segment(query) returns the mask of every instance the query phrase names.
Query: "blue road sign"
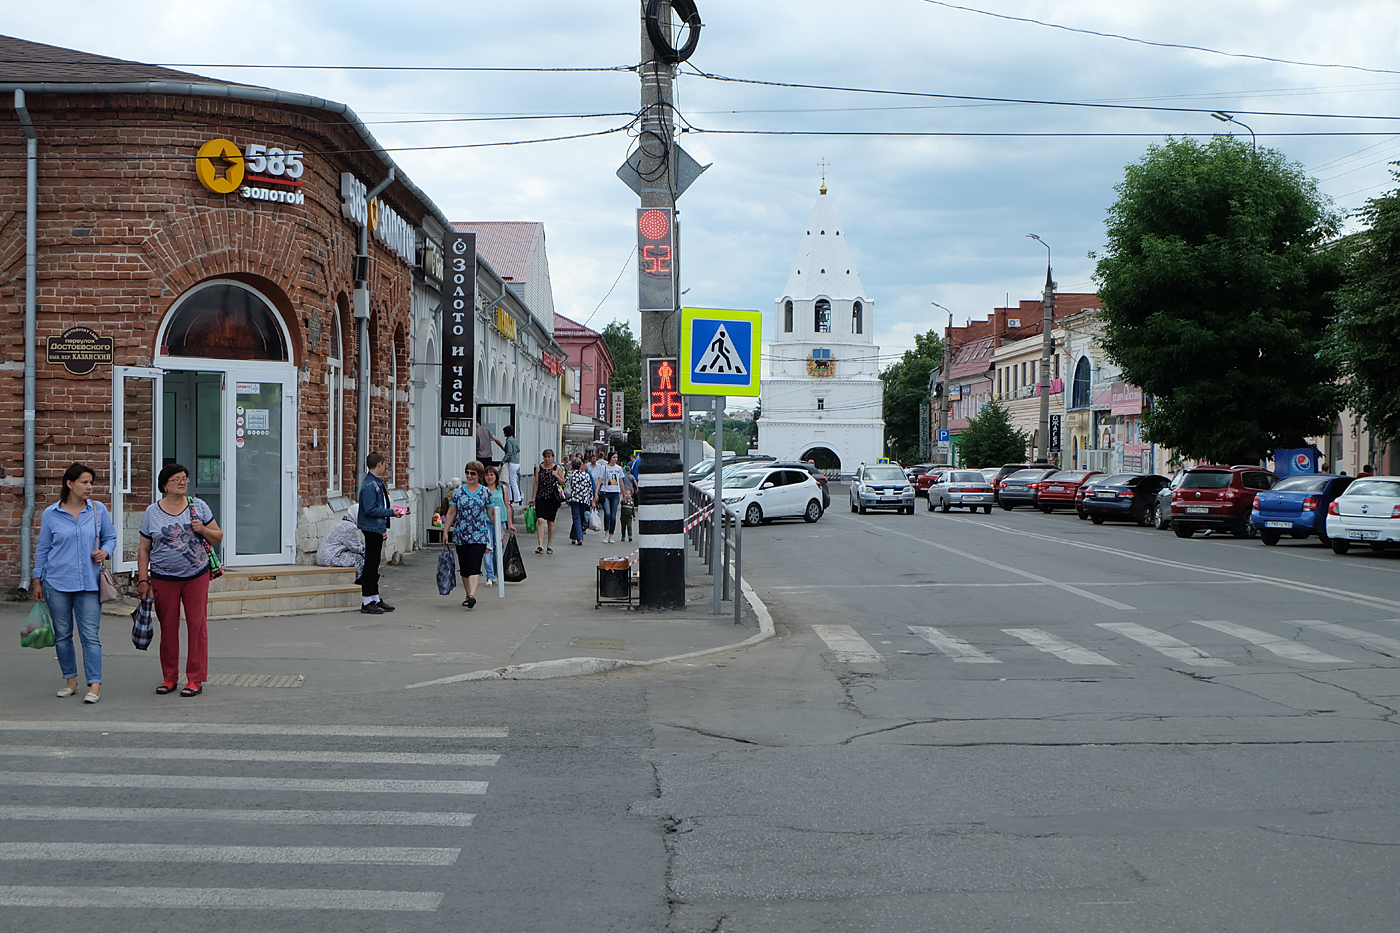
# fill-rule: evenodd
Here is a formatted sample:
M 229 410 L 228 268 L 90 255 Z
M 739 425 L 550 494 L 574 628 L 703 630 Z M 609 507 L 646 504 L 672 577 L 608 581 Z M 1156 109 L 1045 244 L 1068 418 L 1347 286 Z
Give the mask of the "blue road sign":
M 683 308 L 681 331 L 681 393 L 691 395 L 759 396 L 760 392 L 759 372 L 761 327 L 761 313 L 753 311 Z
M 937 433 L 937 439 L 939 443 L 945 443 L 950 441 L 950 430 L 946 429 L 940 429 Z

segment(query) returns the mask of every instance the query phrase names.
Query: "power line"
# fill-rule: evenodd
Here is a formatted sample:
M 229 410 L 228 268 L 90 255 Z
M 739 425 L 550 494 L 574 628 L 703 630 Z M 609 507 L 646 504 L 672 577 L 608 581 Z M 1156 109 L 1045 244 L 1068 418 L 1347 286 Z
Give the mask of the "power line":
M 611 295 L 628 269 L 632 267 L 632 260 L 636 252 L 636 246 L 634 245 L 628 258 L 625 262 L 617 277 L 605 295 L 585 321 L 582 322 L 585 328 L 591 321 L 598 311 Z
M 251 63 L 139 63 L 154 67 L 177 69 L 319 70 L 381 72 L 510 73 L 586 73 L 635 72 L 639 66 L 629 65 L 590 67 L 541 67 L 384 65 L 330 65 L 308 64 Z M 93 59 L 72 60 L 56 59 L 43 60 L 33 59 L 0 59 L 0 64 L 93 66 Z
M 1228 57 L 1307 67 L 1349 70 L 1381 74 L 1400 74 L 1400 70 L 1376 68 L 1348 64 L 1311 62 L 1245 53 L 1231 52 L 1200 46 L 1151 40 L 1069 26 L 1026 17 L 1014 16 L 951 3 L 940 0 L 922 0 L 932 5 L 1008 21 L 1019 22 L 1075 33 L 1130 42 L 1155 47 L 1202 52 Z
M 1211 138 L 1218 134 L 1207 132 L 1171 133 L 1160 132 L 983 132 L 961 131 L 875 131 L 785 130 L 770 130 L 716 129 L 694 126 L 682 132 L 719 135 L 809 136 L 832 137 L 900 137 L 995 138 L 1156 138 Z M 1310 132 L 1273 132 L 1256 134 L 1261 137 L 1392 137 L 1394 132 L 1370 131 L 1314 131 Z

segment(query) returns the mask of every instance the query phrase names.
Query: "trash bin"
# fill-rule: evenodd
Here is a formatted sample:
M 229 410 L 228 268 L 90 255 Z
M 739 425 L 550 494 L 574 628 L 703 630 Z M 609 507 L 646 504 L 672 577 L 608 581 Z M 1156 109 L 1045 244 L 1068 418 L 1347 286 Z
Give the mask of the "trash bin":
M 603 558 L 598 561 L 596 608 L 600 607 L 604 602 L 615 602 L 631 604 L 631 562 L 624 558 Z

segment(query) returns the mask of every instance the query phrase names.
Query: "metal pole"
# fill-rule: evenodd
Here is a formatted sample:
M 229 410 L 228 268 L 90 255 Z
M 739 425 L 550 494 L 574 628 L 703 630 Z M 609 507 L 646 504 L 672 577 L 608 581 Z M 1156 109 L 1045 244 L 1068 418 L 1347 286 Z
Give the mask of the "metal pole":
M 35 479 L 36 455 L 36 386 L 37 308 L 36 300 L 37 260 L 37 134 L 27 109 L 24 90 L 15 89 L 14 102 L 26 139 L 25 299 L 23 397 L 23 465 L 24 505 L 21 524 L 20 588 L 28 592 L 31 585 L 32 557 L 32 529 L 36 498 Z M 122 516 L 118 515 L 115 521 L 122 522 Z
M 735 550 L 734 613 L 736 626 L 741 623 L 742 587 L 742 528 L 736 521 L 735 528 Z
M 497 546 L 495 558 L 495 565 L 498 588 L 498 598 L 505 598 L 504 556 L 505 540 L 504 536 L 503 517 L 497 510 L 493 508 L 493 524 Z
M 723 534 L 723 425 L 725 402 L 725 396 L 715 396 L 713 406 L 715 421 L 714 450 L 715 462 L 713 498 L 711 557 L 710 563 L 712 572 L 722 564 Z M 717 615 L 721 613 L 722 592 L 720 579 L 716 579 L 714 584 L 713 603 L 713 612 Z
M 1055 283 L 1052 277 L 1052 268 L 1050 258 L 1050 246 L 1033 233 L 1027 235 L 1047 247 L 1047 270 L 1045 287 L 1043 297 L 1042 350 L 1039 379 L 1040 407 L 1040 422 L 1037 447 L 1037 461 L 1049 461 L 1049 431 L 1050 425 L 1049 402 L 1049 366 L 1053 351 L 1053 323 L 1055 296 Z

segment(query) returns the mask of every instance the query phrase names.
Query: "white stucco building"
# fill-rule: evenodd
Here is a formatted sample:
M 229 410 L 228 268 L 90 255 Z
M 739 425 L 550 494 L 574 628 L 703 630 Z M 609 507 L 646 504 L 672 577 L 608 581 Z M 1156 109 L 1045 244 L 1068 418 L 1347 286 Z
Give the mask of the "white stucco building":
M 882 454 L 884 425 L 882 417 L 883 384 L 879 378 L 879 349 L 874 343 L 873 302 L 864 289 L 845 236 L 823 184 L 804 234 L 782 298 L 776 299 L 773 317 L 765 323 L 765 335 L 772 335 L 763 359 L 759 451 L 785 459 L 816 459 L 818 467 L 852 473 L 861 462 L 874 463 Z

